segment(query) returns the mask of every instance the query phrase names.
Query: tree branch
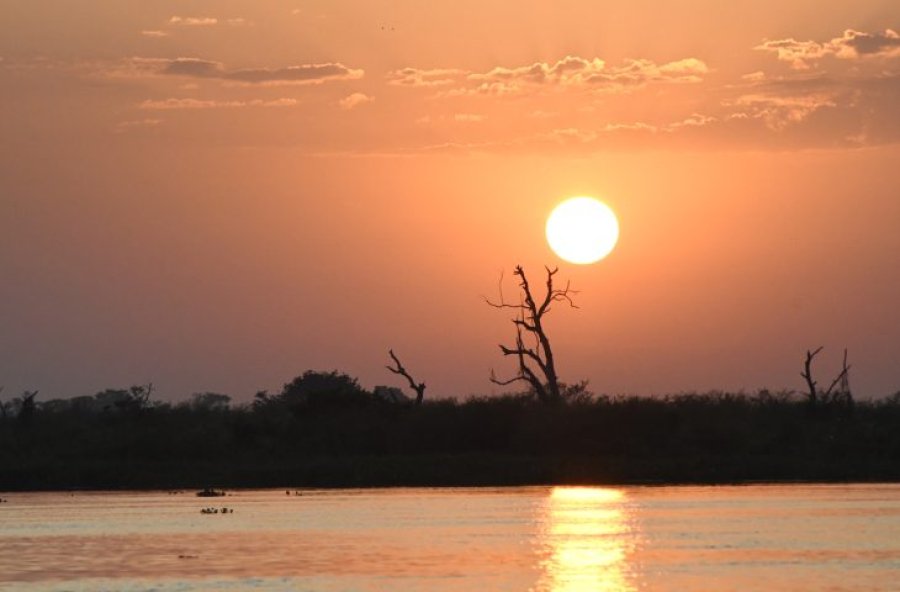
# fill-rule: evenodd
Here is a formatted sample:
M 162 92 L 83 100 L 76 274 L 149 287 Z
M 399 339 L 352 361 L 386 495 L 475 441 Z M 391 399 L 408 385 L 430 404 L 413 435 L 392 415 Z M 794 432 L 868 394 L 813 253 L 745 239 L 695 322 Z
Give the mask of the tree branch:
M 822 350 L 824 346 L 821 346 L 814 351 L 807 350 L 806 359 L 804 365 L 804 370 L 800 375 L 806 380 L 809 391 L 808 397 L 811 404 L 816 405 L 817 401 L 816 381 L 813 380 L 811 370 L 811 364 L 816 355 Z
M 400 375 L 406 378 L 410 387 L 416 394 L 416 405 L 421 404 L 426 387 L 426 383 L 417 383 L 404 367 L 397 356 L 396 356 L 391 348 L 389 351 L 390 356 L 396 365 L 396 368 L 389 366 L 385 367 L 394 374 Z

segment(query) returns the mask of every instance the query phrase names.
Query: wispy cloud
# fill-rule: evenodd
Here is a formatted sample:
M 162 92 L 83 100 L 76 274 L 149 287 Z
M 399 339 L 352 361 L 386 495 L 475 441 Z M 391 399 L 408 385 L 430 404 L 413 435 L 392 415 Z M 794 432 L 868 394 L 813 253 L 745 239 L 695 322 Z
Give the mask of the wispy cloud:
M 411 87 L 433 87 L 453 84 L 457 82 L 459 77 L 468 74 L 466 71 L 457 69 L 428 69 L 405 68 L 387 73 L 386 77 L 391 85 Z
M 162 100 L 146 100 L 138 104 L 138 108 L 146 110 L 185 110 L 259 107 L 267 108 L 272 107 L 290 107 L 299 104 L 299 100 L 288 98 L 283 98 L 271 100 L 256 99 L 247 101 L 234 100 L 230 101 L 216 100 L 205 100 L 189 98 L 171 98 Z
M 161 30 L 141 30 L 141 35 L 145 37 L 156 38 L 168 37 L 170 35 L 166 32 Z
M 168 59 L 134 57 L 112 62 L 94 63 L 89 65 L 101 75 L 112 78 L 142 78 L 158 76 L 171 76 L 228 81 L 252 85 L 264 85 L 268 86 L 302 84 L 317 84 L 334 80 L 352 80 L 362 78 L 365 73 L 361 70 L 349 68 L 339 63 L 307 64 L 277 68 L 256 68 L 236 70 L 228 70 L 221 62 L 191 57 Z
M 138 120 L 124 121 L 118 123 L 115 129 L 116 133 L 124 133 L 132 130 L 139 129 L 153 128 L 156 127 L 164 121 L 161 119 L 155 119 L 147 118 Z
M 844 31 L 843 35 L 824 42 L 810 40 L 802 41 L 791 38 L 775 40 L 765 40 L 753 49 L 774 53 L 779 60 L 787 62 L 795 69 L 808 69 L 810 64 L 829 56 L 841 59 L 852 59 L 876 57 L 892 57 L 900 55 L 900 35 L 892 29 L 886 29 L 884 33 L 867 33 L 849 29 Z
M 530 65 L 517 67 L 497 67 L 487 72 L 467 75 L 469 86 L 444 91 L 443 96 L 485 95 L 498 96 L 513 94 L 530 89 L 560 87 L 579 87 L 596 91 L 611 92 L 628 92 L 653 83 L 699 83 L 709 70 L 704 62 L 694 57 L 661 64 L 645 59 L 629 59 L 618 65 L 610 65 L 600 58 L 589 59 L 573 56 L 568 56 L 556 62 L 536 62 Z
M 193 16 L 189 17 L 179 16 L 171 16 L 168 22 L 172 25 L 183 26 L 212 26 L 218 24 L 218 19 L 214 17 L 201 17 Z
M 320 64 L 308 64 L 272 69 L 268 68 L 246 69 L 228 72 L 224 72 L 218 77 L 223 79 L 249 83 L 278 84 L 291 84 L 320 83 L 327 80 L 346 80 L 362 78 L 364 74 L 362 70 L 353 70 L 339 63 L 324 63 Z
M 792 95 L 782 95 L 765 92 L 743 95 L 726 104 L 739 108 L 750 116 L 763 120 L 770 129 L 777 131 L 781 131 L 792 125 L 800 123 L 819 110 L 828 107 L 834 108 L 838 106 L 837 97 L 833 94 L 824 92 Z
M 359 92 L 356 92 L 342 99 L 338 102 L 341 108 L 349 110 L 357 107 L 363 104 L 371 102 L 375 100 L 374 97 L 369 96 Z

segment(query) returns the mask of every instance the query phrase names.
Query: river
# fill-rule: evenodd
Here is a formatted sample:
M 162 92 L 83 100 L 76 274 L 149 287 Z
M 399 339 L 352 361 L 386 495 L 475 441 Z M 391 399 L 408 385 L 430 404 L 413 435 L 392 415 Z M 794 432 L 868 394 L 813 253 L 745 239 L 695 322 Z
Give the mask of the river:
M 16 591 L 324 591 L 489 591 L 627 592 L 632 591 L 894 591 L 900 589 L 900 485 L 773 485 L 698 487 L 563 487 L 278 491 L 268 490 L 234 491 L 221 498 L 198 498 L 191 492 L 8 493 L 0 505 L 0 589 Z M 204 507 L 231 508 L 231 513 L 202 514 Z

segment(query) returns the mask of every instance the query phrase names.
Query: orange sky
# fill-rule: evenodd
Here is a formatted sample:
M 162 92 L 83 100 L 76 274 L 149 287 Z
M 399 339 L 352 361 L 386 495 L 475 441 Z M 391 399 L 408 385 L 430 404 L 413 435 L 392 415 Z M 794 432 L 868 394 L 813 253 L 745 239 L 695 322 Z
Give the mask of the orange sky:
M 0 5 L 0 379 L 8 393 L 40 388 L 42 398 L 78 395 L 152 380 L 166 399 L 212 389 L 246 400 L 259 388 L 274 389 L 307 369 L 341 369 L 367 385 L 400 384 L 384 367 L 391 346 L 434 396 L 496 392 L 487 376 L 513 370 L 495 347 L 511 337 L 507 316 L 482 302 L 495 294 L 500 271 L 521 262 L 536 279 L 543 264 L 560 265 L 560 278 L 572 280 L 580 310 L 555 309 L 549 324 L 563 380 L 590 379 L 594 392 L 646 394 L 709 389 L 803 388 L 799 374 L 806 349 L 826 345 L 817 369 L 824 383 L 838 372 L 842 347 L 850 349 L 851 383 L 858 396 L 883 396 L 900 390 L 900 114 L 900 5 L 893 0 L 712 2 L 456 1 L 60 1 L 7 0 Z M 584 268 L 558 261 L 543 240 L 543 223 L 556 202 L 577 194 L 604 199 L 620 215 L 621 242 L 607 260 Z

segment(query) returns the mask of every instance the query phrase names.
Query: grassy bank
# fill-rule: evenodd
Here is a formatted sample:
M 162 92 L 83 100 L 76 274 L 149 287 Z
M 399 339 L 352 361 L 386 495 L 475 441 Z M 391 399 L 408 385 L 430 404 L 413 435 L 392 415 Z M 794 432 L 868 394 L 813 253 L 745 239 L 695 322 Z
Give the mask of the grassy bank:
M 729 483 L 751 481 L 900 481 L 900 399 L 855 404 L 849 407 L 813 409 L 796 397 L 763 392 L 755 395 L 717 393 L 656 398 L 578 396 L 548 407 L 523 396 L 428 402 L 418 406 L 384 401 L 368 395 L 288 398 L 260 397 L 255 404 L 242 407 L 182 405 L 125 405 L 97 408 L 58 405 L 34 408 L 25 418 L 8 416 L 0 425 L 0 490 L 240 487 L 336 487 L 652 483 Z

